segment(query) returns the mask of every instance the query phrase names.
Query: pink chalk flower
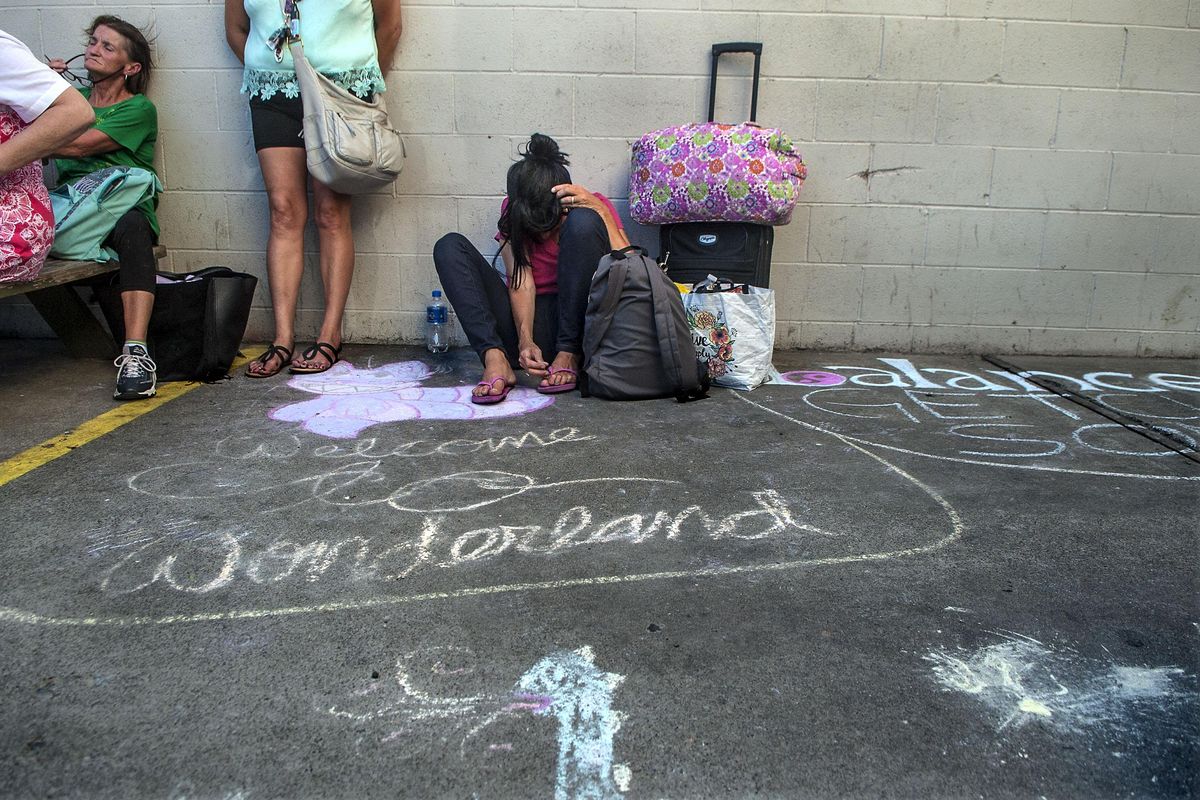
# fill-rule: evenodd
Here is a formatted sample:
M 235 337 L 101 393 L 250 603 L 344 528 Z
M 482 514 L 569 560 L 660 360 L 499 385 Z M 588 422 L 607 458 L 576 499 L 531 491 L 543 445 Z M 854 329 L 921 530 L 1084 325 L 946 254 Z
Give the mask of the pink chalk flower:
M 417 419 L 460 420 L 492 419 L 526 414 L 550 406 L 555 399 L 523 387 L 514 388 L 504 402 L 493 405 L 471 404 L 472 387 L 427 388 L 420 384 L 434 372 L 421 361 L 398 362 L 371 369 L 360 370 L 347 361 L 341 361 L 323 373 L 297 376 L 288 381 L 289 386 L 319 396 L 314 399 L 285 405 L 268 412 L 271 419 L 299 423 L 305 430 L 332 438 L 353 438 L 370 426 Z

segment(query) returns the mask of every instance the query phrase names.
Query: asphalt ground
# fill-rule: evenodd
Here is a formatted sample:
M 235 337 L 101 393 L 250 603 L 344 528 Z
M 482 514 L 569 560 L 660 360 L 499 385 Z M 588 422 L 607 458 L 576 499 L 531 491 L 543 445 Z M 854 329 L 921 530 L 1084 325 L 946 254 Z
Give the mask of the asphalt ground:
M 0 397 L 6 410 L 0 470 L 3 569 L 0 591 L 0 787 L 3 797 L 298 798 L 1188 797 L 1200 793 L 1200 572 L 1200 463 L 976 357 L 780 352 L 784 381 L 745 393 L 718 389 L 702 402 L 610 403 L 573 394 L 545 398 L 524 387 L 486 412 L 464 400 L 478 372 L 466 351 L 435 357 L 410 347 L 347 347 L 347 364 L 316 379 L 233 380 L 176 389 L 167 403 L 111 409 L 111 366 L 66 360 L 54 343 L 0 341 Z M 1010 357 L 1006 359 L 1185 443 L 1200 439 L 1200 365 L 1193 361 Z

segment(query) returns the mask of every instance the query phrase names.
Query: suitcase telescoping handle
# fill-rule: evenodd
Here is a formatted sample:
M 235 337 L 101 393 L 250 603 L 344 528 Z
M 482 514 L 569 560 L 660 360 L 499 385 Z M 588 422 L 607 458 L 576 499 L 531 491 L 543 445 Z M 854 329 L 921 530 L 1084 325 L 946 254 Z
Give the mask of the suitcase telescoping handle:
M 761 42 L 730 42 L 714 44 L 712 48 L 708 118 L 709 122 L 715 122 L 715 108 L 718 62 L 721 55 L 728 53 L 753 53 L 755 57 L 751 106 L 749 118 L 750 122 L 756 122 L 757 107 L 759 90 L 761 59 L 763 46 Z

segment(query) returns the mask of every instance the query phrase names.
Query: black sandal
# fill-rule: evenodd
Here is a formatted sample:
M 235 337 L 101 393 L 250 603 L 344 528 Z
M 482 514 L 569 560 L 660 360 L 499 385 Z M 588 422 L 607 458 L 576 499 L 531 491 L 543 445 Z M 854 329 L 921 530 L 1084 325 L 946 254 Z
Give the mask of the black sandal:
M 329 361 L 325 366 L 313 368 L 289 366 L 289 372 L 293 374 L 317 374 L 328 370 L 340 360 L 341 347 L 334 347 L 331 343 L 318 341 L 302 353 L 302 358 L 307 361 L 312 359 L 319 355 L 323 356 Z
M 266 351 L 247 366 L 246 376 L 253 378 L 267 378 L 276 375 L 285 367 L 290 365 L 292 358 L 292 352 L 289 348 L 273 343 Z M 265 369 L 272 359 L 277 357 L 281 360 L 279 366 L 272 371 L 252 372 L 249 367 L 254 364 L 261 364 Z

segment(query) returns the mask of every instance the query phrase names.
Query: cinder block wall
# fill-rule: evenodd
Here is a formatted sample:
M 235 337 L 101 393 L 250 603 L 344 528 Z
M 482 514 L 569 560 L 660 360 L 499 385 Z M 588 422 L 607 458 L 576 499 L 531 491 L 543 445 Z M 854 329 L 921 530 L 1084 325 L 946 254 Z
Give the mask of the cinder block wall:
M 436 278 L 429 253 L 443 232 L 460 229 L 489 253 L 505 171 L 519 143 L 534 129 L 554 135 L 572 155 L 575 179 L 611 196 L 624 214 L 630 140 L 650 129 L 700 118 L 705 113 L 709 44 L 719 40 L 764 41 L 760 122 L 781 127 L 799 141 L 812 171 L 792 224 L 777 231 L 772 282 L 777 292 L 781 347 L 1190 356 L 1200 347 L 1200 0 L 523 0 L 405 0 L 405 32 L 386 95 L 398 126 L 407 133 L 408 163 L 393 191 L 356 200 L 357 268 L 345 333 L 353 341 L 415 341 L 421 336 L 421 311 Z M 108 10 L 154 27 L 160 65 L 152 95 L 160 110 L 164 239 L 176 271 L 223 263 L 262 275 L 267 206 L 249 135 L 239 67 L 224 45 L 221 3 L 161 0 L 136 6 L 6 0 L 2 26 L 45 54 L 79 53 L 81 28 L 93 14 Z M 718 118 L 739 122 L 748 108 L 749 59 L 731 62 L 719 89 Z M 322 300 L 312 255 L 303 296 L 302 330 L 314 333 Z M 270 335 L 266 289 L 252 320 L 251 336 Z M 656 232 L 630 225 L 636 241 L 655 245 Z

